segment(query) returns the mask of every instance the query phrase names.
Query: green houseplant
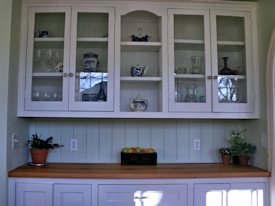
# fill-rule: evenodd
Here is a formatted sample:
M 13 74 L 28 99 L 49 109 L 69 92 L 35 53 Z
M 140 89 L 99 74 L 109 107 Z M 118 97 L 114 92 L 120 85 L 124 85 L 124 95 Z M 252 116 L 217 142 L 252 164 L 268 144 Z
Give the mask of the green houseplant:
M 238 157 L 239 159 L 239 164 L 243 166 L 247 166 L 249 158 L 255 151 L 256 150 L 256 146 L 252 144 L 247 142 L 245 134 L 246 132 L 246 130 L 240 129 L 238 130 L 233 130 L 230 137 L 229 136 L 228 140 L 231 145 L 231 150 L 232 156 Z
M 30 151 L 32 159 L 32 164 L 37 165 L 43 165 L 47 164 L 47 160 L 48 152 L 51 148 L 52 149 L 63 147 L 64 146 L 56 143 L 52 143 L 53 137 L 49 137 L 46 139 L 45 140 L 43 139 L 35 133 L 35 135 L 34 133 L 29 141 L 28 139 L 28 144 L 30 147 Z
M 219 151 L 222 157 L 223 164 L 225 165 L 229 165 L 231 160 L 231 156 L 232 152 L 231 153 L 231 148 L 227 147 L 228 148 L 220 148 Z

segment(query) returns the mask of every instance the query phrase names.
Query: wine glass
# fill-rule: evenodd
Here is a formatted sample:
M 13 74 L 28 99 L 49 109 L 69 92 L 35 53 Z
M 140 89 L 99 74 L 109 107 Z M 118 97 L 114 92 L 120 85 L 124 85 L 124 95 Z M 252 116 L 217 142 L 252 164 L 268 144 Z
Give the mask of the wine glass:
M 37 48 L 37 50 L 36 48 L 34 52 L 33 63 L 33 71 L 35 72 L 39 72 L 41 69 L 41 56 L 42 54 L 41 49 Z

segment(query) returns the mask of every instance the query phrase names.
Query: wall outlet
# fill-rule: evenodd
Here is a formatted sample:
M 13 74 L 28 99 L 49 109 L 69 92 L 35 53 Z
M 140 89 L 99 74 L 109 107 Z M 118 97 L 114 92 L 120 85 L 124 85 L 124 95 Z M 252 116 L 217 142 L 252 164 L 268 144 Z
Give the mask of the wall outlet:
M 16 149 L 19 148 L 20 141 L 20 137 L 18 133 L 13 133 L 12 136 L 12 149 Z
M 200 149 L 200 139 L 194 139 L 194 151 L 199 151 Z
M 266 149 L 267 147 L 267 135 L 265 133 L 261 133 L 261 147 Z
M 78 150 L 78 140 L 76 139 L 71 139 L 71 143 L 70 147 L 72 151 L 74 151 Z

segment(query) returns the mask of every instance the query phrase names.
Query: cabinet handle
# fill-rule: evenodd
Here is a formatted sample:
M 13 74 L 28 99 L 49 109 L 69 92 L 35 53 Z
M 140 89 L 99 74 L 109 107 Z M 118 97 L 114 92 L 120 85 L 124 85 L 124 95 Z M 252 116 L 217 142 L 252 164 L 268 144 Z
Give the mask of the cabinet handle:
M 73 73 L 69 73 L 69 77 L 73 77 L 75 75 Z
M 207 79 L 210 80 L 212 79 L 212 76 L 207 76 Z
M 140 200 L 150 198 L 148 197 L 144 196 L 146 197 L 143 196 L 141 197 L 134 197 L 134 199 L 136 199 Z
M 68 77 L 70 75 L 68 73 L 64 73 L 63 75 L 64 77 Z
M 216 75 L 212 78 L 214 79 L 217 79 L 218 77 Z

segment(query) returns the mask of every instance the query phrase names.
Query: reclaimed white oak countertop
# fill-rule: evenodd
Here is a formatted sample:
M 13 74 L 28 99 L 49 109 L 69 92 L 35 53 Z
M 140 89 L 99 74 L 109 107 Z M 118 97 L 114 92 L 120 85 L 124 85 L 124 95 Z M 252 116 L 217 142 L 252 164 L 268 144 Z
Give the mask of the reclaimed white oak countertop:
M 48 166 L 42 167 L 31 166 L 27 164 L 21 166 L 7 173 L 9 177 L 32 178 L 94 178 L 101 179 L 99 178 L 108 179 L 144 179 L 173 178 L 214 178 L 259 177 L 270 177 L 271 173 L 263 169 L 251 166 L 244 167 L 232 165 L 228 166 L 219 163 L 215 164 L 198 163 L 194 164 L 160 164 L 149 166 L 128 166 L 117 164 L 102 163 L 98 164 L 88 163 L 50 163 Z

